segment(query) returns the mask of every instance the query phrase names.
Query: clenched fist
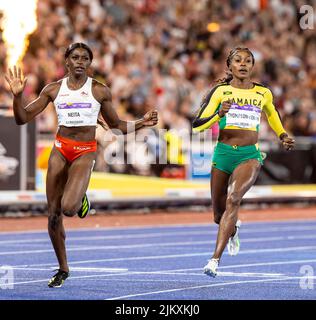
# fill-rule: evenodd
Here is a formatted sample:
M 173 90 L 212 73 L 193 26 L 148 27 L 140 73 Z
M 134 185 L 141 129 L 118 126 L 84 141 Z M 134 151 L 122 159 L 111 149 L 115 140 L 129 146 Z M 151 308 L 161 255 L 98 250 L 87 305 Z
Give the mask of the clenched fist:
M 230 100 L 225 100 L 227 101 L 223 101 L 220 108 L 218 113 L 221 118 L 225 116 L 226 114 L 230 109 L 232 104 Z
M 142 125 L 150 127 L 151 126 L 155 126 L 158 122 L 158 114 L 157 110 L 154 110 L 147 112 L 143 117 Z
M 280 137 L 280 139 L 284 148 L 287 150 L 292 150 L 294 148 L 295 140 L 287 135 L 288 134 L 282 134 Z

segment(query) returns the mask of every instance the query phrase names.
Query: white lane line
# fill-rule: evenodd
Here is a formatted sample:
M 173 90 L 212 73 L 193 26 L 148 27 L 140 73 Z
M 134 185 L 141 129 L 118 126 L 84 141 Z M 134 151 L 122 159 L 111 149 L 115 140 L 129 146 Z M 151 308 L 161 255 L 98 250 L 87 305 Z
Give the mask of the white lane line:
M 114 227 L 105 227 L 99 228 L 101 227 L 87 228 L 68 228 L 68 232 L 74 233 L 79 232 L 77 233 L 86 232 L 111 231 L 120 231 L 139 230 L 143 230 L 171 228 L 185 228 L 208 227 L 215 227 L 215 225 L 208 222 L 206 223 L 199 223 L 177 224 L 166 224 L 138 225 L 134 226 Z M 32 234 L 47 233 L 47 229 L 43 229 L 41 230 L 36 230 L 14 231 L 0 231 L 0 235 L 24 234 Z M 300 222 L 304 223 L 304 219 Z M 271 223 L 270 221 L 265 223 Z
M 244 272 L 223 272 L 219 271 L 217 276 L 236 277 L 268 277 L 287 277 L 290 275 L 280 273 L 276 273 Z M 202 268 L 199 268 L 199 273 L 178 272 L 178 270 L 164 271 L 139 271 L 141 272 L 135 271 L 130 271 L 129 274 L 132 275 L 179 275 L 184 276 L 182 275 L 188 276 L 188 275 L 205 277 L 205 275 L 203 272 Z M 133 279 L 129 280 L 133 282 Z M 166 280 L 164 281 L 168 281 L 170 280 Z
M 79 251 L 104 250 L 111 250 L 126 249 L 145 248 L 156 247 L 154 248 L 161 247 L 180 246 L 186 246 L 202 244 L 209 244 L 209 241 L 197 241 L 195 242 L 189 241 L 185 242 L 177 242 L 157 243 L 126 245 L 119 245 L 97 246 L 79 246 L 74 247 L 68 246 L 67 249 L 68 252 L 75 251 Z M 43 250 L 34 250 L 14 251 L 0 252 L 0 255 L 21 255 L 25 254 L 46 253 L 50 253 L 55 251 L 52 249 L 45 249 Z
M 88 267 L 71 267 L 71 272 L 75 271 L 86 272 L 110 272 L 125 273 L 129 271 L 129 269 L 127 268 L 106 268 Z
M 284 278 L 282 277 L 286 277 L 289 275 L 278 273 L 265 273 L 245 272 L 224 272 L 218 271 L 217 275 L 219 276 L 228 277 L 251 277 L 255 278 L 257 277 L 261 278 L 270 277 L 279 277 Z M 205 276 L 205 274 L 189 273 L 181 273 L 181 275 L 192 275 Z M 180 274 L 175 272 L 176 273 L 172 273 L 173 275 Z
M 114 231 L 145 230 L 152 230 L 161 229 L 176 228 L 174 229 L 183 228 L 189 229 L 192 228 L 216 228 L 217 226 L 213 223 L 192 223 L 188 224 L 160 224 L 146 225 L 118 227 L 107 227 L 97 228 L 99 227 L 91 228 L 79 228 L 73 229 L 70 228 L 66 231 L 70 233 L 93 232 Z M 272 228 L 268 225 L 278 225 L 274 227 L 279 229 L 279 225 L 294 224 L 297 228 L 301 223 L 302 225 L 307 224 L 309 225 L 316 222 L 315 218 L 310 219 L 296 219 L 273 221 L 245 221 L 244 225 L 257 227 L 258 226 L 263 229 Z M 37 230 L 15 231 L 0 231 L 0 235 L 20 235 L 27 234 L 25 235 L 34 234 L 47 234 L 47 228 L 42 230 Z M 256 232 L 258 228 L 254 228 L 254 232 Z M 292 228 L 290 225 L 288 228 Z
M 163 290 L 147 292 L 127 295 L 109 298 L 105 299 L 106 300 L 118 300 L 132 298 L 151 295 L 156 294 L 175 292 L 189 290 L 202 289 L 214 287 L 218 287 L 234 285 L 238 284 L 255 283 L 259 283 L 270 282 L 288 280 L 297 279 L 301 279 L 301 277 L 286 277 L 282 278 L 273 278 L 269 279 L 251 280 L 238 281 L 228 282 L 218 283 L 206 285 L 193 286 L 178 288 Z
M 182 254 L 177 255 L 157 256 L 137 257 L 133 258 L 127 258 L 106 259 L 96 260 L 78 261 L 70 262 L 69 265 L 71 271 L 76 270 L 82 270 L 95 269 L 102 270 L 107 269 L 112 270 L 108 268 L 99 268 L 89 267 L 85 268 L 81 267 L 73 267 L 74 264 L 78 264 L 100 262 L 109 262 L 114 260 L 116 261 L 119 259 L 119 261 L 132 260 L 145 260 L 171 258 L 180 258 L 196 256 L 207 255 L 204 253 L 199 253 L 195 254 Z M 276 261 L 268 261 L 259 263 L 245 264 L 230 265 L 220 266 L 218 270 L 226 269 L 230 269 L 250 267 L 270 266 L 277 265 L 305 264 L 312 263 L 316 263 L 316 259 L 306 259 L 304 260 Z M 22 270 L 47 271 L 50 269 L 56 269 L 57 265 L 53 267 L 54 264 L 41 264 L 37 266 L 46 266 L 49 268 L 39 268 L 33 267 L 37 265 L 9 266 L 17 270 Z M 161 274 L 173 272 L 171 273 L 175 274 L 177 273 L 182 274 L 188 274 L 184 272 L 191 271 L 202 271 L 202 266 L 198 268 L 173 269 L 169 270 L 156 271 L 146 272 L 152 274 Z M 192 273 L 192 275 L 197 275 L 197 273 Z M 126 270 L 124 269 L 117 269 L 120 270 Z
M 218 270 L 236 268 L 252 267 L 265 266 L 282 265 L 299 264 L 316 263 L 316 259 L 308 259 L 304 260 L 300 260 L 280 261 L 270 261 L 258 263 L 246 264 L 231 265 L 219 266 Z M 182 269 L 172 270 L 175 272 L 192 271 L 196 270 L 200 270 L 203 268 L 185 268 L 187 269 Z
M 196 253 L 165 255 L 143 256 L 116 258 L 96 259 L 92 260 L 88 260 L 70 261 L 69 264 L 70 266 L 74 265 L 95 263 L 110 262 L 127 261 L 150 260 L 173 259 L 193 257 L 210 256 L 210 252 L 200 252 Z M 277 265 L 297 263 L 309 263 L 316 262 L 316 259 L 309 259 L 305 260 L 291 260 L 294 262 L 285 261 L 267 262 L 248 264 L 244 264 L 224 266 L 220 266 L 219 269 L 226 268 L 252 267 L 254 266 Z M 56 263 L 44 263 L 46 264 L 17 265 L 12 267 L 48 267 L 52 266 L 56 267 Z M 290 247 L 291 251 L 301 250 L 301 247 Z M 201 268 L 195 268 L 191 269 L 178 269 L 178 271 L 193 270 L 198 270 Z M 264 250 L 267 253 L 266 249 L 259 249 L 255 251 L 261 254 L 260 250 Z M 278 248 L 281 250 L 285 250 L 288 248 Z M 226 251 L 223 255 L 227 255 Z M 242 250 L 239 254 L 242 254 Z
M 303 235 L 301 236 L 270 237 L 260 238 L 254 238 L 242 239 L 243 244 L 244 243 L 262 242 L 277 241 L 302 240 L 316 239 L 316 235 Z M 102 250 L 113 249 L 113 246 L 104 246 L 84 247 L 80 245 L 68 245 L 67 251 Z M 217 240 L 210 240 L 206 241 L 199 241 L 187 243 L 182 243 L 178 242 L 153 244 L 153 246 L 161 247 L 165 246 L 184 245 L 189 245 L 193 244 L 197 245 L 206 244 L 215 244 Z M 47 249 L 38 251 L 34 249 L 33 250 L 15 251 L 7 251 L 1 252 L 0 250 L 0 255 L 8 255 L 13 254 L 13 255 L 39 252 L 37 253 L 48 252 L 53 252 L 52 249 Z M 131 248 L 138 248 L 144 246 L 148 247 L 151 244 L 142 245 L 144 244 L 139 244 L 135 245 L 120 246 L 118 245 L 114 247 L 120 249 L 120 248 L 127 249 L 133 246 L 135 246 Z M 31 247 L 36 247 L 36 244 L 30 244 Z M 51 243 L 47 243 L 47 246 L 51 247 Z M 1 246 L 3 250 L 6 246 Z M 18 246 L 16 243 L 14 246 Z M 43 245 L 40 246 L 43 247 Z
M 208 252 L 202 252 L 204 253 L 198 252 L 200 253 L 179 254 L 175 255 L 171 255 L 141 256 L 133 257 L 111 258 L 102 259 L 86 260 L 82 260 L 69 262 L 69 265 L 87 264 L 92 263 L 109 262 L 128 261 L 147 260 L 151 260 L 177 258 L 193 257 L 200 256 L 208 256 L 211 254 Z M 56 266 L 56 262 L 54 263 L 35 264 L 25 265 L 26 264 L 21 265 L 17 265 L 17 267 L 25 267 L 48 266 L 46 267 L 52 266 Z
M 70 270 L 72 272 L 112 272 L 110 273 L 115 272 L 119 273 L 123 272 L 127 272 L 129 270 L 126 268 L 108 268 L 102 267 L 104 268 L 90 267 L 71 267 Z M 11 268 L 15 270 L 37 271 L 47 271 L 56 269 L 52 267 L 48 269 L 47 268 L 43 268 L 23 267 L 18 267 L 12 266 Z
M 106 240 L 131 239 L 146 238 L 163 237 L 170 236 L 174 237 L 178 236 L 203 235 L 216 235 L 218 231 L 216 230 L 211 230 L 209 231 L 186 231 L 164 232 L 156 232 L 136 234 L 117 235 L 97 236 L 78 236 L 80 237 L 71 236 L 67 237 L 67 242 L 72 241 L 85 241 Z M 262 229 L 248 229 L 245 227 L 240 230 L 243 235 L 250 233 L 259 233 L 278 232 L 287 231 L 291 232 L 302 231 L 312 231 L 316 230 L 316 226 L 296 226 L 292 227 L 274 227 Z M 50 244 L 49 236 L 45 238 L 22 239 L 6 240 L 0 240 L 0 244 L 10 244 L 19 243 L 17 244 L 33 243 L 40 242 L 38 243 L 46 242 Z
M 74 279 L 81 279 L 92 278 L 105 277 L 116 276 L 120 273 L 116 272 L 115 273 L 105 274 L 97 274 L 85 276 L 73 276 L 69 277 L 69 280 Z M 50 279 L 48 278 L 44 279 L 34 280 L 18 282 L 10 283 L 6 283 L 6 286 L 11 286 L 23 284 L 37 283 L 42 282 L 46 282 Z M 126 274 L 129 274 L 128 271 Z M 121 274 L 125 274 L 126 273 L 123 273 Z
M 244 243 L 258 242 L 258 241 L 262 242 L 275 241 L 297 240 L 301 240 L 316 239 L 316 234 L 311 234 L 313 235 L 303 235 L 293 236 L 295 235 L 288 236 L 268 237 L 264 237 L 258 238 L 260 237 L 252 238 L 242 238 L 241 236 L 241 241 Z M 21 243 L 12 243 L 7 247 L 14 246 L 20 246 L 22 242 L 23 245 L 28 242 L 27 246 L 35 247 L 37 246 L 42 247 L 46 245 L 47 246 L 51 246 L 50 240 L 46 240 L 47 243 L 42 243 L 42 241 L 38 241 L 42 244 L 35 244 L 33 240 L 32 242 L 31 240 L 29 241 L 21 241 Z M 206 241 L 194 242 L 194 244 L 212 244 L 216 243 L 216 240 L 208 240 Z M 75 245 L 68 245 L 68 249 L 75 249 L 77 248 L 82 249 L 86 248 L 81 245 L 77 244 L 73 244 Z M 101 246 L 95 246 L 91 249 L 101 248 Z M 5 246 L 0 241 L 0 245 L 2 245 L 3 249 Z M 120 248 L 122 246 L 116 246 L 116 248 Z M 152 236 L 148 236 L 150 237 L 145 237 L 146 238 L 152 238 Z M 197 235 L 201 235 L 201 233 L 197 233 Z M 89 240 L 96 240 L 94 239 L 86 239 Z M 3 253 L 2 254 L 0 250 L 0 255 L 5 253 L 5 252 Z M 162 243 L 159 245 L 161 246 L 164 244 Z M 189 236 L 188 234 L 184 234 L 184 235 Z M 69 242 L 69 239 L 67 239 L 67 242 Z M 134 245 L 138 247 L 138 244 Z M 142 236 L 138 238 L 143 238 Z M 84 249 L 87 250 L 91 250 L 89 249 Z M 7 251 L 7 252 L 11 252 L 12 251 Z M 21 251 L 16 251 L 19 252 L 23 252 Z M 87 247 L 90 248 L 92 247 Z
M 195 242 L 189 241 L 185 242 L 173 242 L 161 243 L 157 243 L 126 245 L 119 245 L 97 246 L 68 246 L 67 249 L 68 252 L 73 251 L 80 251 L 103 250 L 108 250 L 129 249 L 141 248 L 156 247 L 154 248 L 161 247 L 180 246 L 186 246 L 202 244 L 209 244 L 209 241 L 197 241 Z M 43 250 L 34 250 L 14 251 L 0 252 L 0 255 L 20 255 L 25 254 L 46 253 L 50 253 L 55 251 L 52 249 L 45 249 Z
M 215 243 L 215 240 L 209 240 L 207 241 L 193 241 L 177 242 L 155 243 L 147 243 L 127 245 L 118 245 L 96 246 L 77 246 L 79 245 L 72 246 L 68 246 L 67 251 L 80 251 L 103 250 L 109 250 L 128 249 L 143 248 L 156 247 L 154 248 L 161 247 L 184 246 L 206 245 Z M 276 241 L 285 241 L 301 239 L 312 239 L 316 238 L 316 235 L 305 235 L 301 236 L 296 237 L 292 236 L 281 237 L 283 236 L 275 237 L 269 237 L 241 239 L 243 243 L 261 242 Z M 46 253 L 54 252 L 53 249 L 46 249 L 42 250 L 32 250 L 8 251 L 0 252 L 0 255 L 21 255 L 25 254 Z
M 185 271 L 200 270 L 201 272 L 202 268 L 170 270 L 150 271 L 131 271 L 127 268 L 113 268 L 81 267 L 76 267 L 70 266 L 70 272 L 107 272 L 126 273 L 135 275 L 139 274 L 152 275 L 186 275 L 201 276 L 205 276 L 203 272 L 197 273 L 188 273 Z M 230 272 L 218 272 L 218 275 L 225 276 L 239 276 L 252 277 L 256 277 L 287 276 L 286 274 L 276 273 L 242 272 L 244 273 Z M 46 272 L 55 270 L 52 268 L 43 268 L 21 267 L 11 267 L 15 270 L 32 271 L 44 271 Z
M 252 267 L 265 266 L 281 265 L 300 264 L 304 264 L 316 262 L 316 259 L 308 259 L 306 260 L 300 260 L 280 261 L 268 261 L 261 263 L 245 264 L 233 265 L 219 266 L 218 270 L 236 268 Z M 203 266 L 197 268 L 174 269 L 158 271 L 152 271 L 147 273 L 156 274 L 154 273 L 164 274 L 165 272 L 169 273 L 170 272 L 175 273 L 180 272 L 195 271 L 199 271 L 203 272 Z
M 71 279 L 82 279 L 100 277 L 107 277 L 120 275 L 141 274 L 153 274 L 161 275 L 170 273 L 175 274 L 179 272 L 192 271 L 196 270 L 200 270 L 202 275 L 205 276 L 202 272 L 202 265 L 201 268 L 174 269 L 168 270 L 164 270 L 148 272 L 131 272 L 133 271 L 117 273 L 96 275 L 82 276 L 71 276 L 70 280 Z M 316 259 L 308 259 L 304 260 L 280 261 L 268 261 L 260 263 L 220 266 L 218 270 L 233 268 L 254 267 L 259 266 L 280 265 L 299 264 L 303 264 L 316 262 Z M 174 258 L 181 257 L 189 255 L 174 255 L 170 256 L 150 256 L 144 257 L 126 258 L 122 258 L 119 260 L 134 259 L 153 259 L 170 258 L 170 257 Z M 11 283 L 11 285 L 26 284 L 32 283 L 45 282 L 49 279 L 42 279 L 40 280 L 36 280 L 19 282 Z M 91 262 L 99 262 L 112 260 L 114 259 L 101 259 L 103 260 L 78 261 L 70 263 L 70 271 L 75 268 L 71 266 L 76 263 Z M 200 253 L 196 254 L 191 254 L 188 256 L 203 255 L 208 255 L 205 253 Z M 225 274 L 225 272 L 219 271 L 219 273 Z M 38 269 L 40 270 L 47 271 L 46 269 Z M 30 270 L 33 268 L 25 268 Z M 280 279 L 279 278 L 274 280 L 276 281 Z M 237 282 L 240 283 L 246 283 L 244 282 Z M 13 268 L 18 268 L 17 266 Z M 196 275 L 195 273 L 191 275 Z M 221 283 L 217 285 L 222 285 Z M 285 279 L 281 279 L 282 281 Z
M 89 280 L 92 278 L 106 278 L 114 276 L 123 275 L 124 275 L 124 273 L 120 273 L 122 274 L 115 272 L 117 273 L 109 274 L 99 274 L 84 276 L 72 276 L 66 281 L 77 280 Z M 50 279 L 48 278 L 44 279 L 26 281 L 23 281 L 11 283 L 5 284 L 9 286 L 35 283 L 46 282 Z M 301 279 L 301 277 L 288 277 L 280 278 L 282 277 L 273 278 L 275 282 L 294 279 Z M 139 280 L 135 279 L 135 282 L 152 282 L 156 281 L 163 282 L 170 281 L 168 280 L 162 280 L 164 279 L 158 280 L 157 279 L 149 280 L 143 279 Z M 260 282 L 264 280 L 249 280 L 244 281 L 239 281 L 235 284 L 240 283 L 255 282 L 259 281 Z M 133 275 L 139 275 L 146 274 L 146 272 L 134 272 Z M 126 279 L 116 278 L 115 277 L 115 281 L 126 281 Z M 218 283 L 217 286 L 219 286 L 225 284 L 225 282 L 221 283 Z M 169 280 L 175 282 L 179 282 L 179 279 L 175 280 Z M 125 274 L 127 275 L 132 274 L 129 272 Z M 316 276 L 313 276 L 312 279 L 316 279 Z M 206 275 L 202 274 L 205 279 Z M 114 279 L 106 279 L 110 281 Z M 130 280 L 134 282 L 134 279 Z M 108 300 L 114 300 L 112 299 L 114 298 L 110 299 Z M 209 287 L 209 285 L 206 286 Z M 287 283 L 289 282 L 284 282 Z M 118 299 L 120 298 L 115 298 Z
M 127 271 L 118 272 L 103 274 L 98 274 L 83 276 L 70 276 L 68 280 L 73 280 L 80 279 L 80 280 L 84 279 L 88 279 L 95 278 L 116 276 L 121 275 L 119 276 L 126 275 L 166 275 L 170 274 L 171 275 L 175 275 L 176 273 L 169 272 L 165 271 L 155 271 L 151 272 L 141 271 L 128 271 L 128 269 L 126 269 Z M 34 283 L 45 282 L 49 280 L 48 278 L 44 279 L 34 280 L 24 281 L 22 281 L 11 283 L 6 284 L 12 286 L 14 285 L 27 284 Z M 70 273 L 71 275 L 72 270 L 70 267 Z M 121 280 L 126 281 L 126 278 Z M 203 273 L 202 276 L 206 277 Z M 129 280 L 133 282 L 133 279 Z M 174 270 L 169 270 L 172 271 Z
M 185 271 L 200 270 L 202 274 L 197 274 L 195 273 L 191 275 L 200 275 L 205 276 L 202 272 L 202 267 L 200 268 L 176 269 L 165 270 L 151 271 L 120 271 L 124 269 L 123 268 L 118 272 L 107 274 L 98 274 L 83 276 L 72 276 L 68 279 L 80 279 L 80 280 L 84 279 L 104 277 L 108 277 L 120 275 L 120 276 L 125 275 L 175 275 L 180 274 L 177 272 Z M 256 277 L 260 275 L 267 275 L 271 276 L 278 277 L 275 281 L 284 276 L 281 274 L 257 273 L 241 273 L 223 272 L 219 271 L 219 274 L 225 275 L 238 276 L 242 275 L 250 277 L 250 275 Z M 275 262 L 265 262 L 264 265 L 288 264 L 297 263 L 305 263 L 316 262 L 315 258 L 314 260 L 300 260 L 284 262 L 285 261 Z M 39 280 L 35 280 L 10 283 L 10 285 L 14 285 L 44 282 L 48 281 L 48 279 L 41 279 Z M 257 264 L 251 264 L 243 265 L 227 266 L 227 268 L 232 267 L 240 267 L 262 265 L 261 263 Z M 70 265 L 70 274 L 73 269 Z M 287 279 L 291 279 L 285 275 L 284 275 Z M 221 267 L 218 269 L 222 269 L 226 267 Z M 85 268 L 88 269 L 95 269 L 93 268 Z M 133 282 L 133 279 L 129 280 Z M 165 279 L 161 281 L 166 281 Z M 244 283 L 243 281 L 239 283 Z M 110 270 L 109 268 L 106 270 Z M 125 281 L 127 280 L 123 279 Z
M 316 259 L 307 259 L 305 260 L 301 260 L 279 261 L 268 261 L 260 263 L 247 264 L 229 265 L 223 266 L 219 266 L 218 270 L 236 268 L 252 267 L 265 266 L 282 265 L 299 264 L 316 263 Z M 198 271 L 203 272 L 203 266 L 197 268 L 174 269 L 167 270 L 157 271 L 146 272 L 146 273 L 155 274 L 163 274 L 172 272 L 172 274 L 184 272 L 184 274 L 188 271 Z M 192 273 L 192 275 L 197 275 L 196 273 Z M 282 274 L 278 274 L 276 275 L 280 275 Z
M 219 268 L 221 269 L 234 268 L 251 267 L 264 266 L 271 265 L 269 266 L 276 265 L 282 265 L 297 264 L 316 263 L 316 259 L 307 259 L 305 260 L 283 261 L 267 262 L 258 263 L 248 264 L 239 265 L 223 266 Z

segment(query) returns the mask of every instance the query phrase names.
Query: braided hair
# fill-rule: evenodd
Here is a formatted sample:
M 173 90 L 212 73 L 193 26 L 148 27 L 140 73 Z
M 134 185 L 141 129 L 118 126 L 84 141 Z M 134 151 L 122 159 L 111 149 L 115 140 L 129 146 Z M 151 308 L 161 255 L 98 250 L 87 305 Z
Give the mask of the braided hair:
M 255 60 L 253 53 L 252 53 L 249 48 L 245 47 L 234 47 L 230 52 L 226 60 L 226 63 L 228 70 L 230 66 L 232 59 L 236 53 L 237 53 L 240 51 L 246 51 L 251 55 L 252 59 L 252 63 L 254 66 Z M 233 78 L 233 73 L 232 75 L 231 71 L 226 71 L 226 77 L 224 78 L 219 79 L 215 82 L 224 83 L 230 83 L 230 82 Z

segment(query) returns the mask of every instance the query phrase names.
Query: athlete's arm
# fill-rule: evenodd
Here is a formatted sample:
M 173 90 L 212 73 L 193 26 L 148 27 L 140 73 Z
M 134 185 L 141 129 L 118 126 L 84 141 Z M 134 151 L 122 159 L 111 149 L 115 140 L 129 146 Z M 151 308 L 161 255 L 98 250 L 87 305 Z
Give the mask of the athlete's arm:
M 203 98 L 199 112 L 197 116 L 194 120 L 192 124 L 193 130 L 193 132 L 197 132 L 202 131 L 209 128 L 217 122 L 218 122 L 223 115 L 222 114 L 220 115 L 218 110 L 221 102 L 221 98 L 219 92 L 215 86 L 204 98 Z
M 278 112 L 277 111 L 273 103 L 273 98 L 272 94 L 270 90 L 267 90 L 265 94 L 266 102 L 263 108 L 263 110 L 267 116 L 268 122 L 273 131 L 276 133 L 279 138 L 280 138 L 282 134 L 286 134 L 286 131 L 283 126 Z
M 272 94 L 270 90 L 267 90 L 266 94 L 265 92 L 266 98 L 266 104 L 265 104 L 263 109 L 267 117 L 270 126 L 277 135 L 281 141 L 283 146 L 286 150 L 290 150 L 294 148 L 295 139 L 289 137 L 282 125 L 279 114 L 273 104 L 273 98 Z
M 26 106 L 24 106 L 23 99 L 23 92 L 28 78 L 24 78 L 23 74 L 20 68 L 13 67 L 15 68 L 13 70 L 9 70 L 9 74 L 5 76 L 10 88 L 13 95 L 13 109 L 15 120 L 18 125 L 22 125 L 30 121 L 38 114 L 45 109 L 51 100 L 51 95 L 56 89 L 56 83 L 51 84 L 46 86 L 42 91 L 37 99 L 33 101 Z
M 94 87 L 94 93 L 97 99 L 101 104 L 101 109 L 100 111 L 103 118 L 108 125 L 110 129 L 116 129 L 124 134 L 126 134 L 140 129 L 144 127 L 157 125 L 158 120 L 158 115 L 156 110 L 150 111 L 145 114 L 142 118 L 135 121 L 125 121 L 120 119 L 117 114 L 112 104 L 112 98 L 111 93 L 109 88 L 100 84 Z

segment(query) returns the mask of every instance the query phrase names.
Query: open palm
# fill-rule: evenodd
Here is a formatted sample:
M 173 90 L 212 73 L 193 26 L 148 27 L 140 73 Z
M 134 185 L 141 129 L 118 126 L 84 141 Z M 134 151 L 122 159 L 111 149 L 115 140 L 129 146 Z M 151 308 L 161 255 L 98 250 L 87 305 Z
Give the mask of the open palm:
M 23 92 L 24 89 L 27 81 L 27 78 L 24 78 L 21 68 L 14 66 L 13 69 L 9 69 L 9 72 L 6 76 L 5 74 L 5 78 L 9 85 L 12 93 L 16 96 Z

